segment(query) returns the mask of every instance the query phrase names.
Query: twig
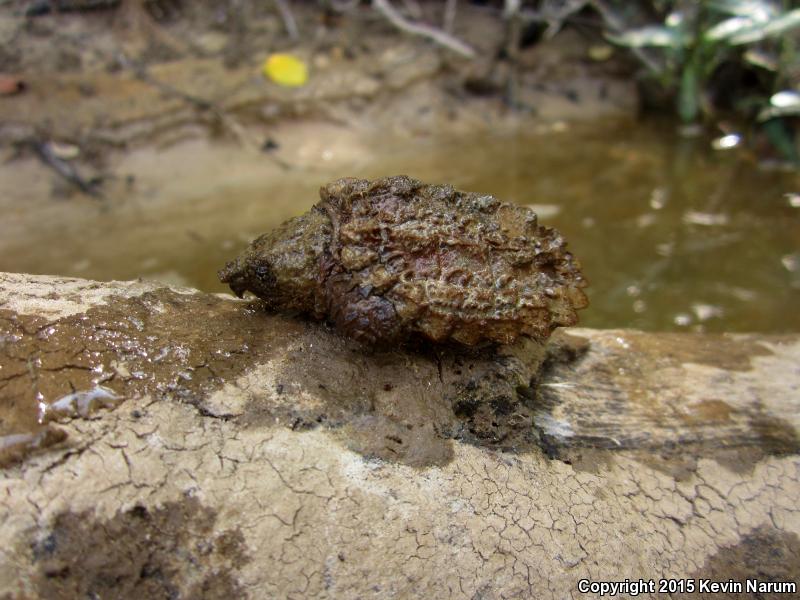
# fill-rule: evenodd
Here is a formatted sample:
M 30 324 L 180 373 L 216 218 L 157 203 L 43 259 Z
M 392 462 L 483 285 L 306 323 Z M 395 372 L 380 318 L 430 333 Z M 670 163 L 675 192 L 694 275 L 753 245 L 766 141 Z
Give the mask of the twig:
M 284 23 L 287 33 L 292 40 L 296 40 L 299 39 L 299 32 L 297 24 L 293 14 L 286 0 L 274 0 L 276 6 Z
M 359 4 L 361 0 L 330 0 L 330 5 L 333 10 L 337 12 L 343 13 L 348 12 L 356 8 Z
M 422 18 L 424 14 L 420 5 L 416 0 L 402 0 L 402 3 L 408 15 L 409 15 L 413 18 L 418 20 Z
M 514 108 L 518 107 L 519 85 L 518 79 L 519 61 L 519 51 L 522 32 L 522 24 L 520 16 L 521 0 L 505 0 L 503 16 L 507 23 L 507 32 L 505 52 L 510 66 L 507 83 L 507 94 L 506 99 L 509 105 Z
M 98 191 L 93 183 L 82 177 L 72 165 L 55 155 L 52 150 L 49 144 L 35 140 L 30 143 L 32 148 L 43 164 L 51 168 L 59 175 L 71 184 L 86 194 L 96 198 L 102 198 L 102 194 Z
M 373 0 L 373 7 L 379 12 L 397 28 L 409 33 L 426 37 L 443 46 L 459 54 L 468 58 L 475 58 L 476 54 L 473 48 L 460 40 L 439 29 L 423 24 L 411 22 L 398 13 L 388 0 Z
M 546 0 L 540 4 L 539 10 L 535 10 L 525 9 L 520 11 L 521 17 L 528 21 L 543 22 L 548 25 L 544 34 L 545 39 L 550 39 L 556 35 L 562 27 L 564 22 L 571 18 L 588 4 L 591 0 L 562 0 L 558 1 L 550 0 Z
M 619 34 L 623 32 L 625 28 L 624 24 L 607 4 L 602 0 L 590 0 L 590 3 L 600 15 L 607 27 L 611 29 L 614 33 Z M 661 74 L 664 70 L 664 66 L 652 58 L 646 51 L 641 48 L 632 47 L 630 50 L 645 66 L 649 70 L 656 74 Z
M 132 70 L 137 78 L 155 87 L 167 95 L 178 98 L 194 106 L 201 111 L 209 111 L 225 127 L 231 132 L 243 146 L 255 149 L 259 148 L 261 144 L 253 138 L 241 124 L 231 115 L 214 102 L 187 93 L 170 85 L 157 80 L 150 76 L 144 67 L 135 63 L 129 59 L 121 52 L 118 56 L 118 61 L 124 66 Z M 283 169 L 290 169 L 291 165 L 276 157 L 269 155 L 270 159 Z
M 504 5 L 503 13 L 502 15 L 504 19 L 509 19 L 515 16 L 519 13 L 521 6 L 521 0 L 505 0 Z
M 443 26 L 444 31 L 450 34 L 453 32 L 454 28 L 456 14 L 457 8 L 457 0 L 446 0 L 444 17 Z

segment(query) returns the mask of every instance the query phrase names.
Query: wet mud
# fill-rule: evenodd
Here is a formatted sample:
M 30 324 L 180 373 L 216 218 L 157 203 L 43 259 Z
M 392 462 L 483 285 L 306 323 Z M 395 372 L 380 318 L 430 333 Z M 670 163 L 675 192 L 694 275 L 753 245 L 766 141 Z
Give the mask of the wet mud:
M 785 531 L 769 526 L 762 526 L 745 536 L 735 545 L 723 548 L 709 558 L 701 568 L 690 576 L 696 580 L 703 579 L 719 582 L 735 581 L 743 583 L 748 580 L 757 580 L 763 582 L 795 582 L 800 569 L 800 540 L 795 533 Z M 754 597 L 766 600 L 796 596 L 793 594 L 767 593 L 757 593 Z M 722 592 L 713 594 L 715 598 L 734 599 L 749 596 L 744 594 Z M 701 598 L 701 594 L 686 594 L 674 596 L 678 598 Z
M 378 350 L 338 335 L 325 325 L 267 312 L 259 301 L 235 301 L 211 295 L 184 294 L 164 288 L 133 298 L 112 298 L 108 304 L 50 322 L 43 318 L 16 314 L 7 310 L 1 313 L 0 378 L 0 420 L 4 463 L 18 461 L 28 451 L 69 440 L 58 422 L 73 418 L 96 418 L 102 409 L 114 409 L 126 399 L 145 396 L 188 403 L 210 418 L 234 419 L 246 427 L 285 426 L 296 430 L 325 426 L 345 445 L 364 455 L 419 466 L 445 463 L 452 457 L 451 440 L 516 451 L 531 447 L 536 438 L 533 427 L 534 395 L 530 386 L 545 355 L 543 344 L 526 338 L 513 345 L 467 349 L 455 345 L 433 346 L 417 341 L 396 350 Z M 237 394 L 245 396 L 241 410 L 225 408 L 226 399 Z M 211 400 L 216 392 L 223 399 L 221 407 Z
M 245 592 L 236 580 L 236 571 L 249 561 L 243 534 L 237 529 L 215 532 L 216 512 L 203 506 L 197 499 L 188 496 L 180 501 L 167 503 L 155 510 L 138 505 L 119 513 L 109 520 L 100 520 L 89 512 L 81 513 L 64 512 L 57 515 L 49 528 L 42 531 L 31 549 L 33 566 L 38 567 L 38 576 L 34 580 L 39 597 L 51 599 L 94 598 L 190 598 L 222 600 L 243 597 Z
M 274 386 L 253 392 L 242 422 L 257 428 L 276 421 L 295 430 L 324 426 L 347 447 L 365 456 L 421 467 L 446 463 L 452 458 L 452 441 L 511 451 L 529 450 L 536 441 L 529 386 L 545 354 L 544 346 L 532 340 L 521 340 L 511 346 L 492 346 L 480 349 L 466 349 L 457 345 L 439 346 L 412 343 L 399 351 L 378 350 L 343 338 L 329 330 L 318 328 L 312 342 L 293 347 L 275 374 Z M 283 400 L 284 395 L 299 400 L 289 404 Z
M 8 464 L 24 457 L 25 453 L 55 444 L 71 444 L 60 421 L 73 418 L 96 418 L 105 409 L 117 409 L 127 399 L 142 397 L 192 404 L 204 417 L 230 420 L 245 428 L 325 429 L 340 443 L 364 456 L 420 467 L 445 464 L 453 458 L 453 442 L 510 452 L 526 452 L 540 447 L 548 456 L 596 470 L 602 467 L 602 451 L 643 452 L 643 460 L 663 460 L 663 469 L 680 473 L 695 468 L 681 456 L 719 457 L 720 464 L 744 469 L 766 456 L 796 453 L 800 446 L 795 428 L 765 403 L 726 389 L 750 372 L 754 358 L 775 358 L 768 346 L 751 337 L 650 335 L 627 331 L 593 336 L 591 353 L 587 339 L 559 330 L 547 344 L 523 337 L 514 344 L 471 349 L 452 344 L 433 345 L 416 340 L 394 349 L 379 349 L 343 337 L 325 324 L 267 311 L 262 303 L 162 288 L 131 298 L 113 297 L 104 305 L 52 321 L 5 311 L 0 314 L 0 438 L 3 461 Z M 702 390 L 681 390 L 685 369 L 691 369 Z
M 167 397 L 193 404 L 258 361 L 280 351 L 291 338 L 303 329 L 303 324 L 289 318 L 271 317 L 267 323 L 260 307 L 208 295 L 182 294 L 164 288 L 132 299 L 116 298 L 109 305 L 92 307 L 84 313 L 49 322 L 41 317 L 20 315 L 7 310 L 0 311 L 0 432 L 4 462 L 19 458 L 25 449 L 40 447 L 63 440 L 65 436 L 53 423 L 63 418 L 91 416 L 97 409 L 111 407 L 128 398 L 150 395 L 157 398 Z

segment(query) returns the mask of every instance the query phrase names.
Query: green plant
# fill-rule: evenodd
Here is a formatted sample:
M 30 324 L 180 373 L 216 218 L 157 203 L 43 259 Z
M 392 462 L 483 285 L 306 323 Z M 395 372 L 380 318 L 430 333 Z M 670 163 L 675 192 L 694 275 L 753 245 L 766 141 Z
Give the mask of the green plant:
M 798 60 L 795 41 L 789 33 L 800 27 L 800 9 L 790 9 L 788 1 L 782 5 L 764 0 L 721 0 L 695 1 L 684 0 L 668 3 L 670 9 L 662 23 L 629 29 L 607 36 L 613 43 L 635 49 L 651 48 L 660 54 L 659 61 L 648 60 L 645 65 L 665 88 L 676 92 L 678 114 L 685 124 L 696 123 L 701 117 L 710 115 L 712 108 L 704 98 L 714 71 L 726 60 L 747 61 L 756 68 L 770 71 L 773 90 L 754 102 L 761 105 L 760 119 L 766 121 L 776 116 L 770 109 L 769 97 L 781 91 L 791 95 L 792 90 L 783 88 L 792 84 L 787 75 L 790 65 Z M 773 110 L 783 108 L 782 116 L 799 109 L 773 106 Z

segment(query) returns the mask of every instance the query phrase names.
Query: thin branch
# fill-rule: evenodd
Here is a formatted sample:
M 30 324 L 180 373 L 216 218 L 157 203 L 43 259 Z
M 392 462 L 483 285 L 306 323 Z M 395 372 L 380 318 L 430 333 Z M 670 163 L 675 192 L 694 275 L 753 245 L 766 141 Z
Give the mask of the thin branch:
M 96 187 L 94 183 L 83 178 L 74 166 L 68 163 L 54 154 L 49 144 L 36 140 L 31 140 L 31 146 L 37 156 L 44 164 L 52 169 L 59 175 L 71 184 L 86 194 L 96 198 L 102 198 L 102 195 Z
M 519 95 L 519 56 L 520 44 L 522 33 L 522 22 L 520 16 L 521 0 L 505 0 L 503 16 L 507 23 L 506 34 L 505 52 L 510 66 L 507 81 L 506 101 L 512 107 L 516 108 L 520 105 L 518 101 Z
M 503 19 L 509 19 L 513 17 L 519 13 L 521 6 L 521 0 L 505 0 L 504 4 L 503 15 Z
M 333 10 L 337 12 L 343 13 L 348 12 L 356 8 L 359 4 L 361 0 L 330 0 L 330 5 Z
M 397 28 L 412 34 L 426 37 L 443 46 L 459 54 L 468 58 L 475 58 L 476 54 L 475 50 L 470 46 L 458 39 L 439 29 L 423 24 L 411 22 L 398 13 L 388 0 L 373 0 L 373 7 L 379 12 Z
M 299 32 L 296 20 L 286 0 L 274 0 L 276 6 L 284 23 L 285 28 L 291 40 L 295 40 L 299 39 Z
M 414 19 L 418 20 L 422 18 L 424 13 L 419 3 L 415 0 L 402 0 L 403 7 L 405 8 L 406 13 Z
M 614 33 L 619 34 L 623 32 L 625 28 L 624 24 L 621 20 L 606 3 L 604 0 L 591 0 L 590 3 L 600 15 L 607 27 Z M 664 65 L 655 60 L 651 55 L 641 48 L 632 47 L 630 50 L 652 73 L 661 74 L 664 70 Z
M 454 27 L 457 8 L 457 0 L 446 0 L 443 27 L 444 31 L 449 34 L 453 33 Z
M 155 79 L 149 74 L 144 66 L 131 60 L 123 53 L 118 53 L 117 60 L 122 66 L 131 70 L 138 79 L 156 88 L 166 95 L 177 98 L 201 111 L 205 111 L 213 115 L 221 125 L 228 129 L 243 146 L 253 149 L 258 148 L 260 145 L 246 128 L 242 126 L 235 117 L 215 102 L 188 93 L 171 85 Z M 270 159 L 284 169 L 291 169 L 290 165 L 275 156 L 270 156 Z

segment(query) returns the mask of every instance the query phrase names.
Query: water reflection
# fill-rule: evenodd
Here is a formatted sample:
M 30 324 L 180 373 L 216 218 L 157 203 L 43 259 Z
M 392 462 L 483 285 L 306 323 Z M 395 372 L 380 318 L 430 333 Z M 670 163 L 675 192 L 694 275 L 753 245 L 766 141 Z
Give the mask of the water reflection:
M 487 193 L 535 208 L 543 223 L 558 227 L 568 239 L 589 280 L 591 307 L 582 313 L 582 324 L 591 327 L 632 327 L 650 330 L 688 330 L 783 332 L 800 330 L 800 180 L 795 173 L 761 172 L 742 146 L 716 153 L 705 139 L 679 139 L 671 126 L 646 124 L 624 128 L 618 126 L 562 127 L 517 135 L 463 139 L 362 143 L 368 150 L 348 161 L 323 159 L 311 170 L 242 181 L 234 172 L 217 184 L 193 191 L 180 205 L 129 211 L 127 215 L 98 213 L 95 223 L 83 221 L 82 234 L 65 235 L 57 248 L 32 243 L 29 252 L 0 259 L 1 269 L 65 274 L 100 279 L 151 277 L 213 291 L 223 291 L 214 272 L 256 235 L 309 207 L 316 199 L 316 188 L 330 179 L 346 175 L 372 177 L 403 173 L 431 182 L 448 182 L 463 189 Z M 130 233 L 131 228 L 148 227 L 148 243 Z

